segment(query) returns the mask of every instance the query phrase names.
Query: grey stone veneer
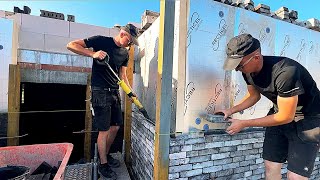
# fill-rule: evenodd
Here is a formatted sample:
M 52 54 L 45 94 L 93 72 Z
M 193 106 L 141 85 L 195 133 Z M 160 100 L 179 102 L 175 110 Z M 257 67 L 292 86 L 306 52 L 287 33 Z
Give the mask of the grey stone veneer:
M 233 180 L 244 179 L 249 180 L 264 179 L 264 166 L 262 156 L 262 149 L 264 137 L 264 131 L 241 132 L 233 136 L 226 134 L 218 134 L 206 135 L 201 132 L 190 133 L 171 138 L 169 160 L 170 158 L 169 171 L 169 179 L 189 180 L 190 179 L 216 179 L 214 180 L 227 179 Z M 141 114 L 134 112 L 132 120 L 132 129 L 131 133 L 132 149 L 131 155 L 132 161 L 132 168 L 137 179 L 142 180 L 148 180 L 153 179 L 154 145 L 154 136 L 155 128 L 153 124 L 145 120 Z M 320 162 L 318 156 L 316 160 L 314 171 L 310 179 L 315 180 L 320 179 Z M 286 163 L 281 171 L 284 179 L 286 179 Z

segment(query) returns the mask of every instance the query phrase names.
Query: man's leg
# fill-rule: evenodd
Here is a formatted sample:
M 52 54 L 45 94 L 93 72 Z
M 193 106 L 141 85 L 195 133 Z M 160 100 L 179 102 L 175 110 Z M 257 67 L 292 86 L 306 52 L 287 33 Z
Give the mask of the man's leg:
M 265 174 L 266 176 L 266 180 L 281 180 L 281 171 L 282 163 L 273 162 L 271 161 L 265 160 L 264 162 L 265 166 L 266 170 L 265 168 L 266 172 Z
M 320 127 L 319 129 L 320 122 L 320 118 L 307 117 L 306 118 L 297 122 L 294 122 L 294 125 L 288 134 L 289 140 L 288 165 L 288 180 L 303 179 L 307 179 L 311 176 L 314 166 L 315 160 L 319 151 L 319 147 Z
M 111 126 L 108 132 L 109 132 L 108 135 L 108 137 L 106 143 L 106 151 L 105 151 L 107 155 L 109 152 L 110 148 L 113 143 L 118 131 L 120 127 L 121 126 Z
M 285 137 L 282 130 L 284 126 L 275 126 L 273 127 L 267 127 L 266 129 L 264 142 L 263 147 L 263 154 L 262 156 L 265 161 L 264 160 L 265 166 L 265 175 L 267 180 L 280 180 L 282 176 L 281 175 L 281 170 L 282 164 L 286 161 L 288 154 L 288 140 L 286 136 Z
M 100 163 L 103 164 L 107 163 L 106 153 L 107 145 L 108 133 L 110 130 L 108 131 L 99 131 L 98 137 L 97 140 L 98 149 L 100 158 Z

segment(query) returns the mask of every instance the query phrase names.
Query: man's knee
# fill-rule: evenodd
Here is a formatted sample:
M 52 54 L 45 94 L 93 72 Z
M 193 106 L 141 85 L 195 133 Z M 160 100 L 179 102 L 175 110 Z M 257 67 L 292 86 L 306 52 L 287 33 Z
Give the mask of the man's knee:
M 109 133 L 113 133 L 111 134 L 117 133 L 120 127 L 121 126 L 111 126 L 109 130 L 111 132 Z
M 282 163 L 278 163 L 266 160 L 264 162 L 266 171 L 266 175 L 281 175 L 281 171 Z

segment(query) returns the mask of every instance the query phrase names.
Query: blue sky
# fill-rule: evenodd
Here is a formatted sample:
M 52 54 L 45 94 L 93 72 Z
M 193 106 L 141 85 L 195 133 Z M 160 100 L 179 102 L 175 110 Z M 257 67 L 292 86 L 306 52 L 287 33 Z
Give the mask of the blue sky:
M 50 1 L 46 0 L 40 1 L 41 0 L 17 1 L 6 1 L 0 0 L 0 10 L 13 11 L 14 6 L 20 7 L 22 9 L 24 4 L 28 6 L 33 10 L 30 14 L 40 16 L 40 9 L 63 13 L 66 18 L 68 14 L 75 15 L 76 21 L 77 22 L 107 27 L 111 27 L 115 24 L 125 25 L 128 22 L 141 22 L 141 16 L 146 9 L 159 12 L 160 8 L 160 0 L 89 0 Z M 306 20 L 313 17 L 319 19 L 320 19 L 320 12 L 318 9 L 320 6 L 320 0 L 254 0 L 255 5 L 262 3 L 270 6 L 272 11 L 278 10 L 277 9 L 282 6 L 286 6 L 291 10 L 297 10 L 299 14 L 298 16 L 300 20 Z

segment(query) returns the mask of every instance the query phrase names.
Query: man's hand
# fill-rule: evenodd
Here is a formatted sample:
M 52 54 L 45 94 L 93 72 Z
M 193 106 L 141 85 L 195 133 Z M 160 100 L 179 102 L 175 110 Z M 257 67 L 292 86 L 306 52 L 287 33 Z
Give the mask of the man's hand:
M 96 52 L 92 55 L 92 58 L 100 60 L 106 59 L 105 58 L 108 54 L 105 52 L 101 50 Z
M 230 116 L 232 115 L 231 109 L 226 109 L 224 110 L 218 110 L 213 114 L 217 114 L 222 113 L 224 114 L 224 118 L 225 120 Z
M 244 128 L 246 127 L 245 124 L 245 120 L 231 119 L 230 119 L 227 121 L 231 123 L 231 124 L 226 130 L 226 131 L 228 134 L 233 135 L 239 132 Z

